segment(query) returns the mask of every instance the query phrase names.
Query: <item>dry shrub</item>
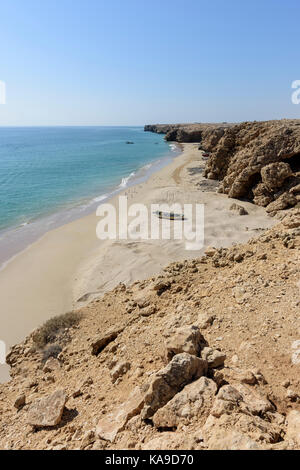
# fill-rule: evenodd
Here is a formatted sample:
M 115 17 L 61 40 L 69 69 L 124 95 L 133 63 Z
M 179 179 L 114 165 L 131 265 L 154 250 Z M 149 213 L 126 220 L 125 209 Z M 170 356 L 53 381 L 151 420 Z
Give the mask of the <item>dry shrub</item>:
M 34 343 L 40 348 L 44 348 L 47 344 L 52 343 L 56 340 L 57 336 L 67 328 L 76 325 L 80 321 L 81 315 L 77 312 L 69 312 L 64 314 L 53 317 L 48 320 L 34 333 L 33 338 Z
M 42 362 L 44 363 L 51 357 L 57 358 L 60 353 L 61 353 L 62 349 L 60 345 L 56 344 L 51 344 L 47 346 L 46 346 L 43 352 Z

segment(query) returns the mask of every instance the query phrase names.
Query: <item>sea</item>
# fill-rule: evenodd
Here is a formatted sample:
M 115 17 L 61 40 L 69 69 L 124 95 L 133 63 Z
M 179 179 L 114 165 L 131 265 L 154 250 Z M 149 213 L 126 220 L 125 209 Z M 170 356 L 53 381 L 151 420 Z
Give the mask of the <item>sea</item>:
M 142 127 L 3 127 L 0 130 L 0 268 L 4 267 L 6 262 L 48 231 L 93 212 L 98 205 L 125 188 L 144 181 L 154 172 L 171 162 L 173 158 L 180 153 L 175 144 L 165 142 L 162 135 L 145 132 Z

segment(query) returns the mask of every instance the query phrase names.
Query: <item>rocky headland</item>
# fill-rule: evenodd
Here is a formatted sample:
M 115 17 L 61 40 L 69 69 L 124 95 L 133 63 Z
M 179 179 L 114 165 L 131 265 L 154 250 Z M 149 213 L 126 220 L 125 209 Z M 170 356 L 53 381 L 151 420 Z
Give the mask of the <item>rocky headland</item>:
M 201 124 L 155 125 L 145 126 L 145 131 L 164 133 L 166 141 L 187 142 L 199 142 L 200 149 L 208 152 L 209 156 L 204 174 L 209 179 L 221 181 L 218 191 L 226 194 L 230 197 L 249 200 L 260 206 L 265 207 L 267 212 L 272 216 L 280 213 L 284 210 L 299 205 L 300 199 L 300 120 L 279 120 L 281 121 L 247 122 L 239 124 Z
M 299 269 L 300 235 L 299 181 L 300 121 L 274 121 L 274 122 L 212 125 L 148 126 L 145 130 L 166 133 L 167 140 L 197 142 L 206 155 L 192 143 L 188 160 L 171 170 L 174 187 L 183 182 L 183 195 L 192 188 L 191 176 L 197 189 L 197 200 L 203 200 L 207 194 L 226 202 L 239 226 L 249 215 L 246 209 L 258 212 L 263 210 L 247 202 L 231 201 L 215 193 L 217 189 L 231 197 L 249 200 L 265 208 L 270 215 L 277 215 L 272 228 L 252 227 L 252 238 L 246 237 L 247 242 L 206 247 L 204 255 L 173 262 L 165 267 L 161 272 L 146 279 L 122 283 L 78 309 L 52 318 L 35 330 L 21 343 L 13 347 L 6 358 L 11 370 L 11 381 L 0 385 L 0 449 L 90 450 L 115 449 L 142 450 L 213 449 L 300 450 L 300 330 Z M 225 220 L 229 217 L 224 206 L 216 205 Z M 220 184 L 214 186 L 212 179 L 218 179 Z M 193 156 L 199 152 L 199 161 Z M 201 176 L 204 171 L 208 179 Z

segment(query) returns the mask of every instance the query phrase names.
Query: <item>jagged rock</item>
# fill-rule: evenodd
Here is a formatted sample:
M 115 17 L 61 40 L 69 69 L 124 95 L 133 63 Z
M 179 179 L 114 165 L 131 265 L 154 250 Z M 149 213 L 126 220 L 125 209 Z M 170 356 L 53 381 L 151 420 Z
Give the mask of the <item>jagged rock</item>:
M 268 189 L 273 190 L 281 187 L 285 179 L 292 175 L 292 171 L 290 165 L 285 162 L 274 162 L 262 168 L 261 173 L 262 181 Z
M 95 434 L 93 430 L 89 430 L 91 431 L 87 431 L 82 438 L 80 448 L 82 450 L 86 448 L 88 446 L 94 443 L 96 438 L 95 439 Z
M 175 356 L 167 366 L 156 373 L 152 379 L 148 390 L 145 396 L 145 404 L 142 413 L 143 420 L 152 417 L 157 410 L 162 407 L 178 393 L 184 386 L 206 374 L 207 370 L 207 362 L 193 355 L 186 353 L 182 353 Z
M 287 423 L 286 438 L 292 440 L 298 446 L 300 446 L 300 411 L 295 410 L 291 410 L 293 411 L 290 411 L 287 417 Z
M 233 381 L 250 385 L 255 385 L 259 381 L 262 383 L 266 383 L 264 377 L 260 374 L 252 372 L 254 371 L 248 370 L 236 369 L 230 368 L 232 369 L 225 370 L 225 379 L 230 382 Z
M 242 304 L 246 299 L 247 301 L 248 295 L 246 291 L 245 288 L 238 286 L 237 286 L 233 288 L 233 294 L 238 304 Z
M 197 325 L 198 325 L 200 329 L 206 329 L 213 324 L 213 323 L 215 319 L 215 315 L 213 314 L 203 313 L 198 316 Z
M 123 361 L 121 362 L 115 366 L 111 372 L 111 376 L 113 384 L 117 379 L 127 373 L 131 366 L 129 362 L 125 361 Z
M 28 411 L 28 415 L 27 420 L 30 425 L 37 427 L 49 427 L 56 426 L 61 420 L 61 419 L 67 399 L 67 396 L 64 390 L 56 390 L 54 393 L 44 398 L 39 399 L 31 405 Z
M 275 213 L 279 211 L 287 208 L 292 207 L 296 204 L 297 204 L 297 200 L 295 196 L 289 192 L 285 192 L 274 201 L 269 204 L 266 208 L 267 213 Z
M 225 354 L 218 350 L 213 350 L 212 348 L 206 347 L 201 351 L 201 357 L 207 361 L 209 369 L 210 368 L 215 368 L 223 366 L 226 359 L 226 354 Z
M 215 382 L 205 377 L 201 377 L 200 379 L 184 387 L 184 389 L 173 397 L 166 405 L 158 410 L 153 417 L 153 423 L 158 428 L 172 428 L 186 423 L 190 423 L 193 418 L 197 418 L 197 422 L 201 424 L 201 417 L 206 418 L 210 411 L 217 389 Z
M 291 358 L 292 364 L 297 365 L 299 365 L 300 363 L 300 340 L 297 340 L 293 342 L 291 347 L 292 351 L 292 355 Z
M 24 393 L 23 393 L 19 395 L 16 399 L 14 403 L 14 407 L 19 410 L 24 406 L 25 406 L 26 401 L 26 397 Z
M 197 356 L 200 354 L 201 348 L 205 343 L 205 341 L 198 327 L 192 325 L 192 326 L 183 327 L 176 330 L 174 334 L 169 338 L 165 341 L 165 357 L 168 362 L 177 354 L 184 352 Z
M 56 370 L 60 369 L 60 361 L 57 359 L 53 357 L 50 357 L 46 362 L 43 369 L 43 372 L 48 373 L 50 373 Z
M 171 286 L 171 285 L 170 281 L 160 280 L 153 285 L 153 289 L 155 292 L 156 290 L 158 294 L 160 294 L 166 290 L 168 290 Z
M 242 206 L 238 204 L 234 203 L 230 206 L 230 210 L 237 213 L 237 214 L 242 216 L 243 215 L 248 215 L 248 211 Z
M 300 209 L 296 208 L 298 209 L 295 209 L 291 210 L 289 214 L 285 216 L 283 220 L 282 221 L 283 225 L 288 228 L 295 228 L 300 227 Z
M 247 407 L 253 415 L 262 415 L 269 411 L 273 411 L 274 407 L 270 401 L 251 388 L 243 384 L 236 384 L 235 387 L 242 397 L 243 402 Z
M 261 450 L 262 448 L 260 445 L 246 435 L 234 429 L 223 429 L 217 428 L 205 442 L 209 450 Z
M 125 328 L 115 328 L 117 329 L 112 329 L 103 335 L 101 335 L 98 337 L 94 338 L 91 345 L 91 351 L 93 355 L 98 355 L 110 342 L 114 341 L 117 337 L 124 329 Z
M 229 437 L 231 431 L 238 432 L 245 436 L 245 438 L 258 443 L 259 446 L 278 442 L 281 438 L 282 428 L 275 423 L 271 423 L 258 416 L 254 416 L 247 412 L 245 413 L 238 409 L 234 409 L 231 413 L 223 414 L 219 417 L 217 417 L 210 415 L 202 429 L 205 444 L 211 449 L 217 448 L 219 447 L 214 447 L 219 444 L 219 439 L 221 436 L 221 443 L 228 432 Z M 238 445 L 243 449 L 245 444 L 243 440 Z M 229 441 L 228 445 L 230 446 L 234 445 L 234 442 Z M 240 447 L 236 447 L 234 448 L 239 449 Z
M 300 397 L 298 393 L 292 389 L 289 388 L 286 393 L 286 398 L 293 402 L 297 401 Z
M 150 305 L 144 308 L 140 311 L 141 316 L 147 317 L 153 315 L 155 312 L 156 314 L 156 309 L 155 305 Z
M 103 418 L 100 419 L 96 428 L 96 435 L 101 439 L 108 441 L 113 442 L 117 434 L 122 430 L 123 430 L 127 422 L 133 417 L 140 413 L 144 403 L 144 395 L 138 386 L 133 391 L 129 397 L 127 401 L 117 407 L 113 412 L 108 414 Z
M 274 200 L 274 196 L 272 191 L 269 190 L 267 186 L 263 183 L 259 183 L 258 185 L 254 187 L 252 191 L 254 196 L 253 202 L 257 205 L 264 207 L 265 207 L 269 204 Z
M 238 408 L 239 404 L 243 398 L 241 394 L 239 393 L 237 389 L 229 385 L 224 385 L 219 391 L 211 411 L 211 415 L 217 418 L 224 414 L 230 413 L 233 410 Z
M 216 253 L 216 249 L 213 247 L 209 247 L 211 246 L 207 247 L 205 251 L 205 255 L 208 257 L 213 257 Z

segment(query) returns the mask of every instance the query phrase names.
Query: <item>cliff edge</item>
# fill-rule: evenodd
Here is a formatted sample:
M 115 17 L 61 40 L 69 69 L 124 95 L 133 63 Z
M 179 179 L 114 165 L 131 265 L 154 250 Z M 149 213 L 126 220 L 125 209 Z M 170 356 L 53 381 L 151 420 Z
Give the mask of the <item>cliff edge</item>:
M 166 134 L 165 139 L 180 142 L 199 142 L 200 148 L 209 154 L 204 175 L 209 179 L 221 181 L 219 192 L 227 194 L 231 197 L 249 200 L 260 206 L 266 207 L 266 211 L 272 216 L 292 207 L 299 207 L 300 199 L 300 120 L 278 120 L 280 121 L 248 122 L 237 124 L 195 124 L 161 125 L 145 126 L 145 131 L 157 132 Z

